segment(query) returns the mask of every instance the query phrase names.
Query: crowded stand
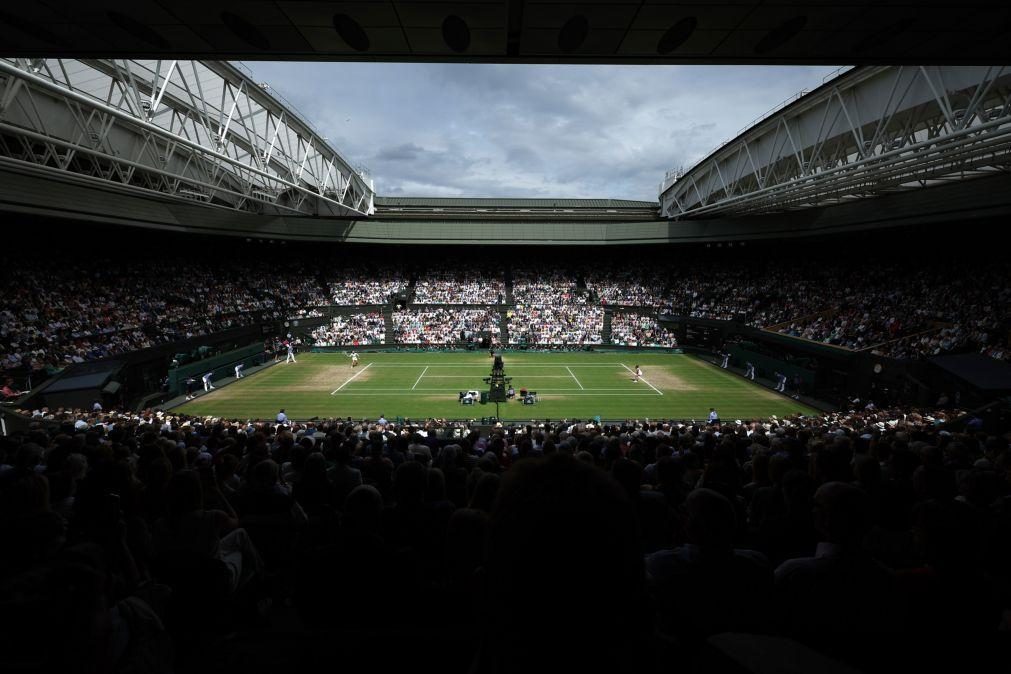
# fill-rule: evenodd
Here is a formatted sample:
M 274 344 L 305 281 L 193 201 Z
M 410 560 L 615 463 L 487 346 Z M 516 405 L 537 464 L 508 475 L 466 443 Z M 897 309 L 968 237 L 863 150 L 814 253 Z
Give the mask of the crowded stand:
M 287 317 L 289 306 L 309 306 L 316 302 L 323 293 L 318 284 L 299 275 L 267 273 L 268 266 L 255 263 L 215 264 L 154 259 L 148 260 L 60 259 L 40 260 L 4 259 L 4 272 L 11 280 L 0 300 L 0 368 L 7 370 L 57 370 L 69 365 L 267 320 Z
M 913 359 L 926 358 L 956 351 L 973 350 L 996 360 L 1011 361 L 1011 351 L 1004 345 L 996 341 L 995 329 L 974 331 L 958 325 L 938 329 L 934 329 L 888 342 L 872 349 L 873 354 L 899 359 Z
M 660 312 L 694 318 L 721 320 L 741 320 L 756 327 L 769 327 L 796 317 L 804 316 L 831 308 L 842 289 L 842 276 L 825 265 L 800 261 L 785 268 L 771 268 L 763 262 L 747 261 L 720 267 L 704 267 L 693 265 L 674 273 Z
M 401 292 L 407 288 L 409 281 L 409 276 L 395 266 L 382 267 L 341 264 L 337 269 L 329 270 L 324 274 L 329 290 L 329 303 L 337 305 L 376 305 L 388 303 L 391 295 Z
M 311 335 L 315 345 L 323 347 L 336 346 L 355 346 L 384 344 L 386 338 L 385 321 L 381 312 L 368 312 L 335 317 L 330 324 L 317 327 L 312 331 Z
M 511 269 L 513 310 L 510 337 L 511 344 L 600 344 L 600 306 L 642 304 L 652 312 L 696 318 L 742 321 L 751 326 L 853 350 L 874 349 L 877 354 L 900 358 L 919 358 L 968 350 L 1008 361 L 1008 308 L 1011 304 L 1008 263 L 949 267 L 941 274 L 904 262 L 883 259 L 852 275 L 844 262 L 799 259 L 791 265 L 771 266 L 764 261 L 744 258 L 725 266 L 694 264 L 668 269 L 664 280 L 643 271 L 599 271 L 587 263 L 573 271 L 522 266 Z M 322 316 L 322 304 L 389 304 L 391 296 L 408 289 L 410 278 L 403 263 L 335 264 L 336 270 L 319 273 L 310 265 L 285 270 L 264 259 L 236 262 L 217 258 L 184 260 L 135 256 L 126 260 L 86 259 L 5 259 L 3 269 L 10 281 L 0 303 L 0 369 L 9 373 L 56 372 L 66 366 L 268 320 Z M 490 274 L 465 266 L 452 265 L 421 273 L 412 300 L 417 303 L 497 305 L 507 294 L 504 273 Z M 450 317 L 443 333 L 498 327 L 494 316 L 474 324 L 477 314 L 446 311 L 436 316 Z M 628 339 L 620 323 L 615 344 Z M 419 339 L 420 329 L 415 326 L 409 340 Z M 578 278 L 586 278 L 587 290 L 579 287 Z
M 845 307 L 834 311 L 831 315 L 818 317 L 809 322 L 793 323 L 778 330 L 779 333 L 859 351 L 894 339 L 904 331 L 908 331 L 897 317 L 878 316 L 872 304 L 862 304 L 855 307 Z M 919 324 L 914 329 L 923 327 Z
M 483 333 L 488 333 L 492 340 L 497 341 L 500 333 L 500 315 L 498 309 L 455 309 L 440 308 L 427 310 L 398 311 L 393 313 L 394 339 L 397 344 L 446 345 L 460 342 L 479 341 Z
M 1006 262 L 981 268 L 956 270 L 940 279 L 934 271 L 907 269 L 897 265 L 883 266 L 881 271 L 846 289 L 845 296 L 834 298 L 839 308 L 824 316 L 794 322 L 778 331 L 783 333 L 858 350 L 877 346 L 879 353 L 901 357 L 922 357 L 964 348 L 986 353 L 1000 344 L 1000 331 L 1008 319 L 1007 307 L 1011 301 L 1011 290 L 1006 283 L 1010 269 Z M 914 336 L 939 327 L 937 334 L 920 337 Z
M 678 346 L 676 335 L 662 326 L 654 316 L 635 313 L 614 313 L 611 320 L 611 344 L 634 347 L 665 347 L 672 348 Z
M 443 634 L 426 636 L 464 652 L 458 671 L 495 671 L 491 663 L 509 657 L 515 671 L 543 671 L 576 661 L 581 671 L 669 672 L 672 658 L 692 660 L 715 633 L 732 632 L 783 636 L 849 659 L 873 658 L 902 635 L 938 635 L 952 644 L 1011 628 L 1011 456 L 1006 415 L 964 418 L 959 410 L 861 407 L 824 416 L 736 420 L 717 425 L 653 420 L 614 424 L 571 421 L 485 427 L 441 422 L 397 423 L 327 419 L 301 423 L 199 418 L 159 412 L 23 411 L 36 421 L 30 430 L 0 439 L 0 598 L 7 610 L 5 657 L 49 671 L 150 671 L 154 663 L 238 654 L 251 646 L 235 636 L 247 629 L 276 644 L 295 624 L 331 635 L 389 635 L 392 630 L 417 630 L 422 619 L 439 625 Z M 369 649 L 360 656 L 379 668 L 393 652 Z M 547 615 L 553 629 L 522 636 Z M 319 653 L 334 657 L 330 638 L 322 638 Z M 413 654 L 414 663 L 439 651 L 428 647 Z M 606 640 L 587 626 L 609 624 Z M 886 639 L 861 646 L 872 632 Z
M 516 304 L 538 306 L 559 304 L 580 305 L 587 303 L 588 299 L 587 294 L 578 290 L 576 280 L 568 273 L 556 270 L 548 271 L 525 268 L 518 268 L 513 270 L 513 299 Z
M 289 312 L 288 319 L 315 318 L 324 316 L 324 311 L 319 308 L 301 308 Z
M 666 276 L 654 270 L 631 270 L 615 268 L 605 269 L 591 267 L 586 269 L 584 275 L 586 286 L 601 305 L 619 305 L 650 307 L 657 307 L 662 303 L 667 283 Z
M 602 343 L 603 318 L 604 313 L 602 308 L 591 306 L 578 306 L 558 304 L 532 305 L 517 305 L 508 315 L 509 343 L 518 345 L 531 344 L 567 346 L 598 345 Z
M 428 269 L 418 276 L 414 289 L 414 302 L 421 304 L 496 304 L 504 302 L 505 290 L 505 283 L 502 272 L 495 272 L 481 268 L 454 264 L 451 269 L 440 270 Z

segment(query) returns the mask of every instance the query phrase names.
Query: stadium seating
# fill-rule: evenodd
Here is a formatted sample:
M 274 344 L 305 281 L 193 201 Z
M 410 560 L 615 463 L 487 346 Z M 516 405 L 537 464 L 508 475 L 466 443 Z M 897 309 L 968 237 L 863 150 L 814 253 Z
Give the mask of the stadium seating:
M 391 305 L 396 298 L 410 293 L 412 305 L 394 313 L 394 333 L 388 335 L 378 313 L 356 314 L 318 332 L 319 344 L 453 344 L 463 335 L 491 334 L 496 340 L 502 328 L 498 307 L 505 305 L 510 344 L 560 347 L 603 344 L 604 308 L 625 307 L 612 315 L 611 342 L 639 346 L 672 346 L 675 340 L 655 319 L 663 315 L 737 321 L 790 336 L 896 358 L 920 358 L 949 352 L 973 351 L 1003 360 L 1011 359 L 1006 340 L 1007 307 L 1011 305 L 1007 263 L 950 269 L 942 276 L 899 261 L 882 261 L 854 277 L 842 263 L 805 260 L 781 269 L 745 259 L 724 267 L 689 266 L 655 271 L 624 271 L 612 265 L 572 264 L 567 271 L 507 264 L 510 280 L 453 262 L 415 272 L 399 264 L 341 265 L 336 272 L 323 260 L 317 274 L 263 263 L 233 263 L 201 258 L 178 260 L 163 256 L 120 262 L 101 258 L 43 259 L 8 257 L 3 260 L 5 271 L 16 280 L 0 298 L 0 370 L 11 372 L 54 372 L 69 365 L 236 327 L 280 319 L 321 317 L 326 306 Z M 469 304 L 479 306 L 425 308 L 412 306 Z
M 263 643 L 288 643 L 292 623 L 316 635 L 297 650 L 322 640 L 327 644 L 399 643 L 428 619 L 449 633 L 424 635 L 424 643 L 458 650 L 459 660 L 445 671 L 469 671 L 473 657 L 522 660 L 526 671 L 592 656 L 609 671 L 662 672 L 703 652 L 711 635 L 728 632 L 778 635 L 856 661 L 871 648 L 853 648 L 874 631 L 892 641 L 905 634 L 994 635 L 1007 626 L 1011 492 L 1004 477 L 1011 460 L 1007 438 L 982 429 L 1007 427 L 1007 410 L 954 424 L 961 411 L 903 408 L 854 410 L 810 418 L 741 420 L 718 427 L 658 420 L 613 425 L 574 421 L 476 427 L 460 423 L 378 423 L 329 419 L 285 425 L 148 412 L 32 411 L 38 427 L 0 441 L 0 596 L 7 644 L 3 658 L 55 667 L 83 631 L 93 641 L 98 618 L 120 627 L 129 647 L 118 650 L 118 667 L 148 670 L 144 657 L 176 658 L 179 663 L 236 658 Z M 75 664 L 82 672 L 99 668 L 105 649 L 75 649 Z M 394 656 L 382 647 L 370 652 L 371 666 L 383 671 Z M 418 647 L 413 663 L 440 660 L 439 649 Z M 84 614 L 53 608 L 91 606 Z M 607 639 L 593 627 L 607 624 Z M 582 671 L 603 671 L 584 661 Z

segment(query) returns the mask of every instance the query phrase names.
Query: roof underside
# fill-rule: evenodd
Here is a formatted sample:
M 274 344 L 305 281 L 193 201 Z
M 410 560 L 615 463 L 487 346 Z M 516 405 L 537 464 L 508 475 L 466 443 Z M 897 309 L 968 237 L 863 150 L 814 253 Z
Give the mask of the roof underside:
M 534 209 L 559 208 L 578 209 L 585 208 L 598 209 L 602 208 L 621 209 L 658 209 L 659 203 L 655 201 L 645 201 L 610 199 L 497 198 L 441 198 L 419 197 L 377 197 L 374 200 L 377 207 L 444 208 L 529 208 Z
M 128 57 L 132 58 L 502 62 L 568 63 L 895 64 L 980 64 L 1011 61 L 1011 9 L 1001 3 L 942 0 L 820 0 L 812 4 L 790 0 L 736 0 L 714 3 L 656 0 L 473 0 L 462 2 L 432 2 L 428 0 L 313 1 L 161 0 L 37 0 L 5 4 L 0 11 L 0 43 L 8 56 Z

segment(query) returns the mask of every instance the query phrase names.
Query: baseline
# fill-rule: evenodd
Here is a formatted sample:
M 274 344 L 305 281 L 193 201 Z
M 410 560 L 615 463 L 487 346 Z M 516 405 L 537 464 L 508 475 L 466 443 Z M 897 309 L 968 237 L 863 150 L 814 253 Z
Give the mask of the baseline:
M 426 366 L 412 387 L 412 390 L 416 389 L 418 384 L 424 376 L 427 371 L 428 371 L 429 367 L 430 366 Z
M 334 395 L 342 389 L 349 383 L 355 379 L 363 373 L 373 365 L 373 363 L 369 363 L 360 371 L 352 376 L 343 383 L 336 389 L 332 391 L 330 395 Z
M 585 388 L 576 377 L 570 368 L 570 367 L 566 366 L 566 370 L 568 371 L 572 378 L 577 384 L 581 390 L 585 390 Z
M 658 394 L 662 396 L 663 392 L 658 389 L 649 382 L 643 377 L 639 377 L 640 380 L 645 383 L 653 389 Z M 627 370 L 634 375 L 635 373 L 633 370 L 623 363 L 621 363 L 622 367 L 623 367 Z

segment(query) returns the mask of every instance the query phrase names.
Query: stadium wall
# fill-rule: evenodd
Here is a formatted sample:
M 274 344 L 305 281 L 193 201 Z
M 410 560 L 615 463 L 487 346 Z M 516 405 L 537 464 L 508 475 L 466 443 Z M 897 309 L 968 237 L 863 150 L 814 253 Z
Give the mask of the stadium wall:
M 659 318 L 663 325 L 674 332 L 687 351 L 715 360 L 718 352 L 724 349 L 731 354 L 730 366 L 743 371 L 748 360 L 755 364 L 760 378 L 772 379 L 774 372 L 780 372 L 791 378 L 798 376 L 802 383 L 802 394 L 840 406 L 854 396 L 879 402 L 889 399 L 926 404 L 934 403 L 938 393 L 924 377 L 916 375 L 922 367 L 922 363 L 900 361 L 774 333 L 737 322 L 666 316 Z M 879 371 L 875 371 L 875 365 L 882 365 Z
M 254 343 L 197 361 L 169 369 L 168 374 L 168 394 L 173 395 L 179 395 L 186 391 L 185 382 L 187 378 L 192 377 L 198 379 L 204 374 L 210 371 L 214 380 L 228 376 L 234 376 L 234 368 L 241 363 L 248 367 L 262 364 L 266 358 L 262 342 L 258 339 Z
M 263 335 L 283 327 L 272 323 L 266 323 L 233 328 L 216 333 L 173 342 L 68 367 L 36 388 L 21 404 L 27 409 L 64 404 L 61 399 L 49 394 L 49 389 L 58 385 L 62 379 L 75 376 L 76 372 L 106 363 L 117 363 L 117 368 L 113 379 L 119 386 L 114 394 L 103 393 L 103 385 L 75 390 L 74 399 L 83 401 L 88 408 L 92 400 L 99 399 L 105 404 L 121 404 L 131 407 L 138 401 L 160 390 L 162 381 L 169 373 L 169 365 L 176 354 L 194 351 L 201 347 L 209 347 L 216 352 L 227 351 L 256 342 L 262 346 Z M 198 361 L 195 365 L 199 370 L 202 364 Z
M 861 200 L 831 207 L 806 209 L 761 216 L 673 221 L 555 221 L 533 214 L 528 218 L 444 220 L 421 218 L 415 220 L 371 218 L 355 220 L 349 219 L 260 215 L 201 205 L 125 186 L 86 184 L 84 179 L 70 174 L 55 175 L 43 168 L 0 164 L 0 210 L 89 222 L 98 222 L 192 233 L 255 238 L 373 244 L 415 245 L 594 246 L 710 242 L 801 237 L 906 225 L 973 220 L 1011 214 L 1011 175 L 981 178 Z

